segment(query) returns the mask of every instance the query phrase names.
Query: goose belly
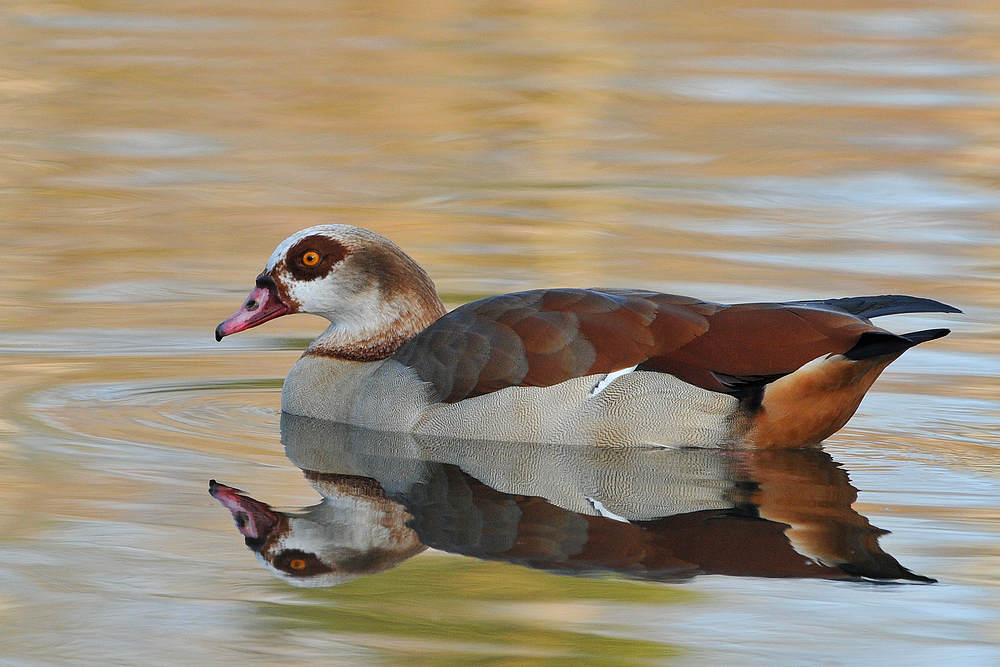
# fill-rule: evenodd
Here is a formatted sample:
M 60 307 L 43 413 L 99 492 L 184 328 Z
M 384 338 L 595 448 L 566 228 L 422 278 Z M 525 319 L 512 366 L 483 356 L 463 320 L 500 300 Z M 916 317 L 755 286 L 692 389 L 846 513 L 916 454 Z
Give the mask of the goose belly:
M 738 401 L 730 396 L 701 389 L 663 373 L 636 371 L 620 376 L 605 384 L 608 375 L 592 375 L 574 379 L 549 387 L 511 387 L 451 404 L 437 404 L 429 407 L 414 428 L 414 432 L 478 439 L 606 446 L 719 447 L 738 445 L 743 430 Z
M 391 360 L 369 363 L 347 362 L 308 356 L 299 360 L 286 380 L 282 395 L 282 409 L 289 413 L 362 426 L 383 431 L 399 431 L 469 439 L 610 446 L 719 447 L 740 445 L 743 429 L 737 400 L 727 395 L 704 390 L 662 373 L 635 371 L 615 377 L 602 374 L 577 378 L 549 387 L 510 387 L 450 404 L 431 402 L 430 386 L 420 380 L 411 369 Z

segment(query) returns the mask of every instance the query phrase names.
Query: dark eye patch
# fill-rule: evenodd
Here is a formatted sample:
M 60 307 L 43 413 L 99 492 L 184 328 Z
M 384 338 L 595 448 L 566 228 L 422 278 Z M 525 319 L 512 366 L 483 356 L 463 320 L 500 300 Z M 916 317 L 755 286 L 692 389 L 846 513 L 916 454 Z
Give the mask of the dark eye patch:
M 350 250 L 338 241 L 322 235 L 315 235 L 304 238 L 291 247 L 286 256 L 286 265 L 290 274 L 296 279 L 302 281 L 311 281 L 325 276 L 334 265 L 342 260 L 350 254 Z M 311 251 L 318 253 L 320 258 L 319 262 L 311 266 L 307 266 L 303 260 L 304 256 Z
M 275 554 L 271 562 L 274 567 L 292 576 L 299 577 L 312 576 L 332 572 L 333 569 L 324 563 L 314 554 L 296 549 L 288 549 Z

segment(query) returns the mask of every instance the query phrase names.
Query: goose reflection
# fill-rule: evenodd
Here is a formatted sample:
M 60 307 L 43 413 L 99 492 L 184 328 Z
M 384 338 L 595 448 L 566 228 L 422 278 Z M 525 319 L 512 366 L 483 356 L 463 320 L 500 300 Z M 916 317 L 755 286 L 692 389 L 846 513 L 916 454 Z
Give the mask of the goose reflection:
M 612 572 L 646 580 L 677 581 L 703 574 L 767 577 L 935 581 L 907 570 L 877 544 L 883 532 L 850 507 L 858 495 L 844 470 L 823 450 L 741 451 L 560 446 L 461 440 L 378 431 L 284 414 L 281 432 L 287 455 L 323 499 L 298 513 L 280 512 L 234 488 L 212 481 L 209 492 L 231 512 L 248 546 L 275 575 L 297 586 L 328 586 L 389 569 L 429 547 L 476 558 L 505 561 L 565 574 Z

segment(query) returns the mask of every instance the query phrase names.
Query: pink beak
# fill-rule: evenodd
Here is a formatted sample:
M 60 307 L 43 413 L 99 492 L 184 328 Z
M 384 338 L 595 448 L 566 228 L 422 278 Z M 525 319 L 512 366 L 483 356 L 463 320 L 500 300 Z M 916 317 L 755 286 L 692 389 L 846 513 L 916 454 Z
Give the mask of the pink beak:
M 223 337 L 235 333 L 254 327 L 288 313 L 291 309 L 279 297 L 273 280 L 263 276 L 257 279 L 257 286 L 251 293 L 241 308 L 218 326 L 215 333 L 217 341 L 221 341 Z
M 241 534 L 247 538 L 248 546 L 251 542 L 263 544 L 268 536 L 280 523 L 280 517 L 266 504 L 251 498 L 238 489 L 211 480 L 209 484 L 209 491 L 211 495 L 230 511 Z

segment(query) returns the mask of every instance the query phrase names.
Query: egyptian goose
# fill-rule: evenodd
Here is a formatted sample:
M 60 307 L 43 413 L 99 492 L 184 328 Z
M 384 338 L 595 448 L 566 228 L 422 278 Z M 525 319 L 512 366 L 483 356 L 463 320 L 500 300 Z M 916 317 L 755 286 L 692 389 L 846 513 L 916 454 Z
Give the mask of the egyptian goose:
M 745 576 L 934 581 L 909 571 L 877 544 L 882 531 L 852 507 L 858 496 L 846 472 L 825 452 L 819 449 L 736 451 L 685 448 L 663 449 L 474 441 L 406 433 L 391 433 L 283 414 L 282 438 L 287 454 L 322 498 L 320 503 L 294 513 L 279 511 L 229 486 L 210 481 L 210 493 L 229 509 L 248 546 L 273 574 L 296 586 L 328 586 L 391 568 L 427 548 L 569 574 L 608 571 L 656 581 L 683 580 L 703 573 Z
M 289 313 L 303 312 L 324 316 L 331 325 L 313 341 L 285 379 L 281 404 L 284 412 L 385 430 L 507 441 L 596 444 L 627 441 L 640 446 L 799 447 L 818 443 L 847 423 L 881 371 L 909 347 L 950 333 L 944 328 L 896 335 L 873 325 L 869 318 L 898 313 L 961 311 L 930 299 L 891 295 L 780 303 L 718 304 L 692 298 L 631 289 L 543 289 L 485 298 L 446 312 L 427 273 L 391 241 L 368 230 L 346 225 L 321 225 L 294 233 L 275 249 L 244 305 L 216 328 L 216 340 Z

